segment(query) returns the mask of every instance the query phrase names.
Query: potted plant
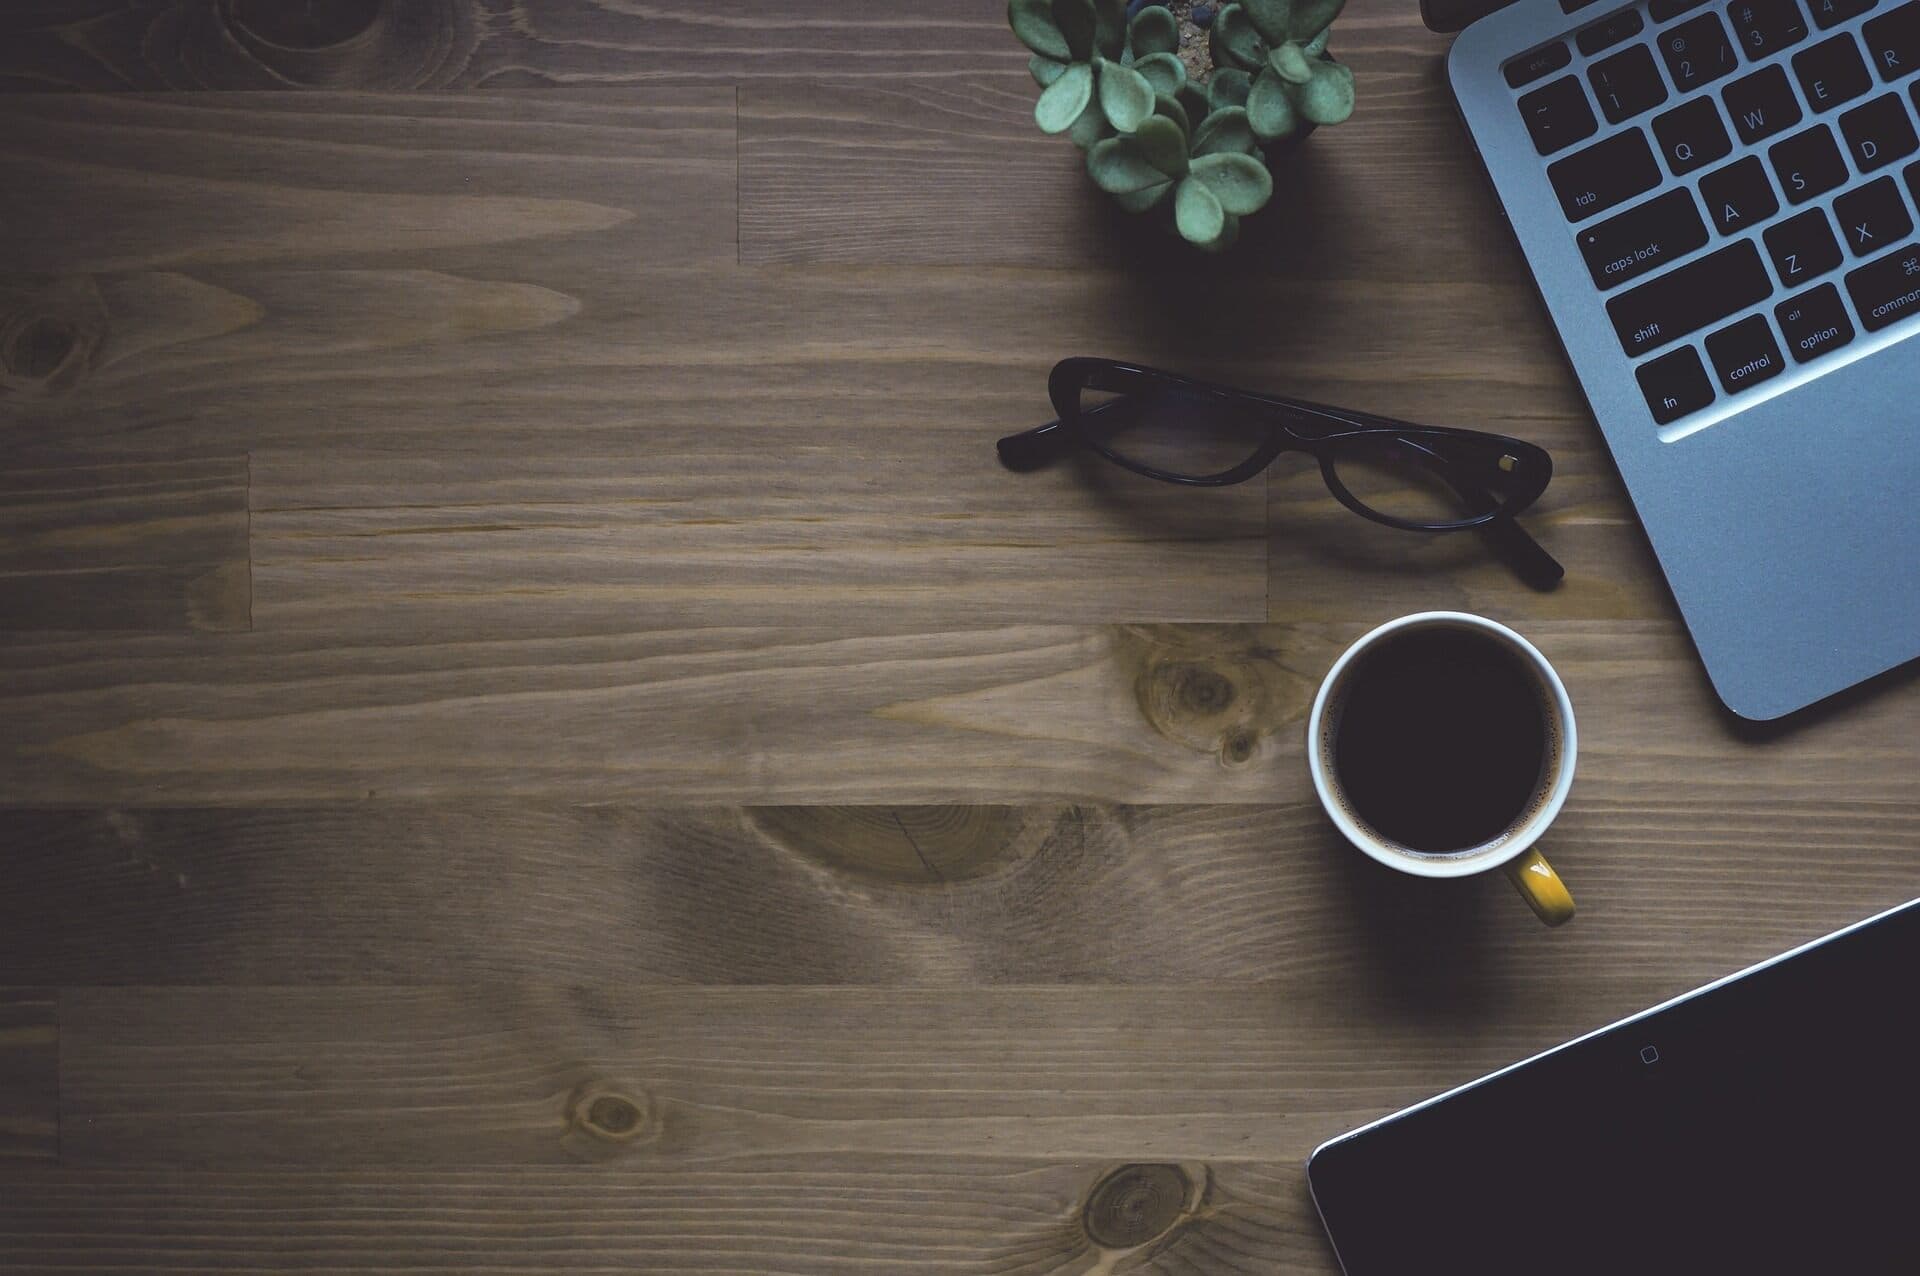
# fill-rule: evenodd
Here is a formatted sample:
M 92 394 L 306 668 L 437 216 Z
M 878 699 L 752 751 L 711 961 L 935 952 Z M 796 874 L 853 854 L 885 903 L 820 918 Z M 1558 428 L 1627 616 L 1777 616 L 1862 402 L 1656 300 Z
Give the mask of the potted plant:
M 1240 218 L 1263 208 L 1273 193 L 1272 163 L 1283 148 L 1302 139 L 1316 125 L 1343 122 L 1354 109 L 1353 75 L 1325 52 L 1330 29 L 1345 0 L 1240 0 L 1217 9 L 1188 0 L 1142 6 L 1121 0 L 1009 0 L 1008 18 L 1015 35 L 1032 51 L 1029 67 L 1041 90 L 1034 117 L 1044 132 L 1068 134 L 1086 153 L 1087 170 L 1097 185 L 1130 213 L 1157 210 L 1186 241 L 1215 252 L 1235 242 Z M 1198 27 L 1208 30 L 1205 42 L 1193 38 Z

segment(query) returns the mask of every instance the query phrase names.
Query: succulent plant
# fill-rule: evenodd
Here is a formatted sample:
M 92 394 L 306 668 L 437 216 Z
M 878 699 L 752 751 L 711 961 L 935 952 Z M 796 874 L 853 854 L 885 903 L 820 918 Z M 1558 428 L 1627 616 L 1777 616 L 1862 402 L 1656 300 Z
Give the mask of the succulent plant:
M 1216 69 L 1210 84 L 1215 97 L 1229 102 L 1237 99 L 1246 107 L 1253 130 L 1265 142 L 1294 135 L 1302 119 L 1315 124 L 1337 124 L 1350 116 L 1355 102 L 1352 70 L 1323 56 L 1332 22 L 1345 0 L 1241 0 L 1220 9 L 1210 31 L 1210 49 Z
M 1189 80 L 1179 49 L 1179 23 L 1164 5 L 1137 6 L 1129 18 L 1127 0 L 1008 0 L 1009 24 L 1032 53 L 1028 67 L 1042 91 L 1034 111 L 1037 124 L 1048 133 L 1067 133 L 1084 151 L 1092 180 L 1130 212 L 1167 207 L 1171 224 L 1188 242 L 1216 251 L 1235 242 L 1240 218 L 1265 206 L 1274 186 L 1261 145 L 1297 134 L 1302 123 L 1334 123 L 1347 117 L 1353 106 L 1352 74 L 1323 55 L 1330 24 L 1344 0 L 1238 0 L 1213 14 L 1210 48 L 1215 67 L 1203 85 Z

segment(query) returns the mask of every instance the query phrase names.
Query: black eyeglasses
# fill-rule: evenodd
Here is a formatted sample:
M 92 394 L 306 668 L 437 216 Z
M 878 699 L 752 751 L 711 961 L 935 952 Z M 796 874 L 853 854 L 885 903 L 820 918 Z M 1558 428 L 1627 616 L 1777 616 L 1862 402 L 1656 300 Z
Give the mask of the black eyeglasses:
M 1084 446 L 1134 473 L 1161 481 L 1198 486 L 1225 486 L 1252 479 L 1286 452 L 1302 451 L 1316 458 L 1326 484 L 1340 503 L 1363 517 L 1393 527 L 1430 533 L 1477 529 L 1528 585 L 1551 590 L 1565 571 L 1513 518 L 1540 498 L 1551 477 L 1551 456 L 1542 448 L 1511 437 L 1475 431 L 1414 425 L 1388 418 L 1210 384 L 1141 366 L 1082 356 L 1058 362 L 1049 378 L 1049 395 L 1059 419 L 998 441 L 999 458 L 1008 469 L 1029 472 Z

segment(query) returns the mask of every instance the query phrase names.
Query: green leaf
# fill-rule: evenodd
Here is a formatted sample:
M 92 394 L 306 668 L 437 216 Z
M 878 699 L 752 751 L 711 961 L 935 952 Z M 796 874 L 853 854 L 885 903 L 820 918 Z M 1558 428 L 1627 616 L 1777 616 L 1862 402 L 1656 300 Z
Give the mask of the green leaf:
M 1204 251 L 1215 253 L 1223 252 L 1232 247 L 1239 237 L 1239 218 L 1229 213 L 1225 218 L 1221 234 L 1211 243 L 1195 245 Z
M 1191 178 L 1180 182 L 1175 192 L 1174 205 L 1176 226 L 1183 238 L 1195 244 L 1209 244 L 1218 238 L 1224 230 L 1225 212 L 1220 202 L 1204 182 Z
M 1205 88 L 1190 81 L 1183 85 L 1176 95 L 1176 99 L 1184 109 L 1188 121 L 1204 120 L 1211 112 L 1212 108 L 1208 100 Z
M 1338 124 L 1350 117 L 1355 107 L 1354 77 L 1351 69 L 1342 64 L 1324 61 L 1312 63 L 1312 74 L 1307 84 L 1295 90 L 1295 98 L 1301 114 L 1316 124 Z
M 1292 0 L 1241 0 L 1253 25 L 1269 47 L 1284 43 L 1289 37 L 1293 7 Z
M 1098 80 L 1099 104 L 1110 123 L 1122 133 L 1130 133 L 1153 112 L 1154 90 L 1149 81 L 1136 70 L 1116 62 L 1108 61 L 1101 64 Z
M 1126 0 L 1093 0 L 1095 15 L 1095 29 L 1094 40 L 1097 50 L 1104 56 L 1111 59 L 1119 59 L 1124 51 L 1127 25 Z
M 1073 60 L 1065 37 L 1053 19 L 1050 0 L 1009 0 L 1008 11 L 1009 24 L 1017 37 L 1035 53 L 1063 62 Z
M 1071 52 L 1073 61 L 1085 61 L 1092 57 L 1096 20 L 1092 0 L 1051 0 L 1052 20 L 1062 34 Z
M 1134 61 L 1133 69 L 1146 77 L 1155 92 L 1170 94 L 1175 93 L 1186 81 L 1184 65 L 1176 55 L 1169 53 L 1156 53 Z
M 1112 133 L 1109 125 L 1098 105 L 1090 100 L 1088 106 L 1067 130 L 1068 135 L 1077 146 L 1084 151 Z
M 1267 202 L 1273 192 L 1272 178 L 1263 164 L 1256 158 L 1243 154 L 1212 154 L 1192 161 L 1191 175 L 1205 184 L 1219 201 L 1224 211 L 1238 216 L 1255 212 Z
M 1250 72 L 1258 69 L 1265 61 L 1265 46 L 1241 4 L 1229 4 L 1218 11 L 1210 32 L 1210 49 L 1216 69 L 1216 79 L 1219 68 L 1235 67 Z
M 1150 187 L 1166 183 L 1167 175 L 1156 168 L 1142 154 L 1138 142 L 1130 135 L 1101 140 L 1088 151 L 1087 162 L 1089 174 L 1100 188 L 1110 194 L 1120 195 L 1143 191 Z
M 1252 78 L 1246 71 L 1230 68 L 1216 68 L 1208 80 L 1208 98 L 1210 108 L 1215 112 L 1235 106 L 1245 106 L 1248 100 Z
M 1272 49 L 1269 54 L 1269 65 L 1274 72 L 1289 83 L 1297 85 L 1305 84 L 1313 75 L 1313 66 L 1297 43 L 1288 42 Z
M 1319 58 L 1326 49 L 1331 32 L 1331 27 L 1327 26 L 1303 45 L 1303 52 L 1310 58 Z
M 1208 116 L 1193 134 L 1191 152 L 1195 156 L 1219 153 L 1251 153 L 1258 145 L 1245 109 L 1240 107 L 1229 107 Z
M 1343 8 L 1344 0 L 1292 0 L 1291 12 L 1287 30 L 1288 37 L 1295 41 L 1305 41 L 1316 38 L 1327 30 Z
M 1173 182 L 1164 182 L 1140 191 L 1118 194 L 1113 196 L 1116 203 L 1126 211 L 1133 213 L 1145 212 L 1162 202 L 1174 189 Z
M 1270 70 L 1261 73 L 1253 82 L 1246 103 L 1250 123 L 1256 135 L 1264 141 L 1272 141 L 1293 135 L 1298 126 L 1298 113 L 1288 92 L 1286 83 Z
M 1157 94 L 1155 102 L 1155 115 L 1171 120 L 1178 126 L 1184 139 L 1191 136 L 1191 124 L 1187 112 L 1176 98 L 1165 94 Z
M 1044 88 L 1055 82 L 1067 70 L 1067 64 L 1035 54 L 1029 58 L 1029 70 L 1038 85 Z
M 1179 25 L 1170 10 L 1163 6 L 1153 5 L 1140 9 L 1129 25 L 1129 44 L 1136 58 L 1155 53 L 1172 53 L 1177 51 L 1179 40 Z
M 1076 63 L 1066 69 L 1058 79 L 1044 90 L 1035 106 L 1035 119 L 1042 131 L 1049 133 L 1059 133 L 1068 129 L 1086 109 L 1092 97 L 1093 73 L 1090 64 Z
M 1188 170 L 1187 136 L 1174 121 L 1156 114 L 1142 121 L 1134 134 L 1141 155 L 1155 168 L 1167 176 L 1177 178 L 1185 175 Z

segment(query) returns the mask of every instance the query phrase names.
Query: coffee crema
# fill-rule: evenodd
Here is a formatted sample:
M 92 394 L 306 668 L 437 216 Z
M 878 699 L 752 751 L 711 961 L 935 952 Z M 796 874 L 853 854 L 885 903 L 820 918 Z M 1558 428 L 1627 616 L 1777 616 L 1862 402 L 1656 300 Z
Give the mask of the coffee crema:
M 1339 798 L 1356 819 L 1381 839 L 1419 854 L 1450 855 L 1479 849 L 1524 824 L 1547 798 L 1558 764 L 1559 736 L 1548 686 L 1526 656 L 1493 636 L 1466 628 L 1433 626 L 1390 635 L 1360 654 L 1345 671 L 1328 714 L 1323 745 Z

